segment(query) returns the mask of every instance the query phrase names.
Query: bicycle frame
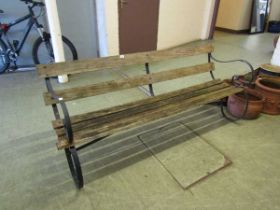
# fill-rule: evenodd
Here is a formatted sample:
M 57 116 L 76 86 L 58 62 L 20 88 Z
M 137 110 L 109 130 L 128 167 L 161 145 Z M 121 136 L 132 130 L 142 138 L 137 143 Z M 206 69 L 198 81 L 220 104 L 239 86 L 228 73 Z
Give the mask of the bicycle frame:
M 8 31 L 2 34 L 2 35 L 4 38 L 9 47 L 10 48 L 18 55 L 19 55 L 29 34 L 35 23 L 35 25 L 40 36 L 44 39 L 43 35 L 44 31 L 43 27 L 38 21 L 33 11 L 33 7 L 35 6 L 28 6 L 29 12 L 29 14 L 10 23 L 8 25 L 9 28 Z M 29 20 L 27 24 L 27 27 L 24 33 L 23 33 L 24 35 L 22 39 L 16 49 L 15 48 L 13 44 L 12 44 L 7 36 L 7 33 L 12 27 L 22 22 L 27 21 L 25 20 Z

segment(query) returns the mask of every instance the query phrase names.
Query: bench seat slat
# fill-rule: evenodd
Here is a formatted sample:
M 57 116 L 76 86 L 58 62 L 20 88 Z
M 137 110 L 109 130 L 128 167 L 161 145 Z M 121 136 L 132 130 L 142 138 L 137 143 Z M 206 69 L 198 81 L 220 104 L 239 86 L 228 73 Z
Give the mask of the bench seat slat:
M 117 132 L 138 126 L 153 121 L 170 116 L 171 115 L 177 114 L 191 107 L 213 102 L 225 97 L 242 91 L 242 88 L 231 87 L 227 87 L 222 89 L 197 96 L 185 100 L 181 100 L 176 103 L 170 103 L 162 107 L 154 109 L 122 118 L 122 119 L 102 124 L 95 129 L 91 129 L 91 128 L 78 131 L 79 132 L 74 132 L 74 144 L 79 144 L 88 142 L 101 137 L 105 137 L 113 134 Z M 60 136 L 58 138 L 58 142 L 57 146 L 59 150 L 69 146 L 65 137 L 66 136 Z
M 101 58 L 83 60 L 63 62 L 64 63 L 57 63 L 45 65 L 37 65 L 38 74 L 40 78 L 50 77 L 67 74 L 74 74 L 94 71 L 108 69 L 114 69 L 126 66 L 132 65 L 136 65 L 159 61 L 183 57 L 192 56 L 196 55 L 209 53 L 213 52 L 214 47 L 210 44 L 205 45 L 192 47 L 186 46 L 181 46 L 169 49 L 158 51 L 145 52 L 128 54 L 121 57 L 119 56 L 113 56 Z
M 87 97 L 94 96 L 107 93 L 136 87 L 160 82 L 179 78 L 192 75 L 208 72 L 214 70 L 214 63 L 207 63 L 205 64 L 199 65 L 177 69 L 144 75 L 136 76 L 134 77 L 117 80 L 90 85 L 79 87 L 60 90 L 55 91 L 57 95 L 65 101 L 69 101 L 73 100 Z M 56 103 L 52 98 L 50 93 L 44 93 L 44 98 L 46 105 L 50 105 Z
M 85 121 L 95 119 L 101 117 L 105 115 L 112 114 L 118 112 L 124 111 L 128 109 L 136 108 L 143 105 L 148 104 L 155 103 L 162 100 L 184 94 L 192 92 L 201 90 L 218 85 L 219 85 L 224 82 L 220 80 L 214 80 L 212 81 L 211 81 L 185 88 L 170 92 L 159 95 L 155 97 L 151 97 L 121 105 L 108 108 L 92 112 L 82 114 L 74 116 L 71 117 L 71 121 L 72 125 L 74 125 L 83 121 Z M 63 127 L 63 121 L 64 120 L 61 119 L 57 120 L 53 120 L 52 123 L 54 129 L 58 128 Z
M 128 107 L 128 108 L 122 111 L 115 112 L 109 111 L 112 113 L 99 116 L 101 117 L 96 117 L 91 119 L 80 122 L 81 123 L 72 124 L 72 128 L 74 132 L 86 129 L 95 129 L 99 127 L 100 125 L 104 124 L 109 123 L 116 120 L 120 120 L 127 117 L 152 110 L 158 109 L 170 104 L 177 103 L 181 102 L 179 101 L 184 101 L 193 97 L 208 93 L 214 91 L 215 91 L 228 87 L 229 85 L 225 83 L 220 84 L 216 85 L 209 87 L 202 89 L 184 93 L 185 94 L 175 95 L 171 96 L 173 97 L 166 98 L 162 98 L 162 99 L 155 102 L 150 103 L 146 103 L 141 105 L 141 101 L 137 106 L 132 107 Z M 65 128 L 57 128 L 56 131 L 57 135 L 60 136 L 65 134 L 64 129 Z

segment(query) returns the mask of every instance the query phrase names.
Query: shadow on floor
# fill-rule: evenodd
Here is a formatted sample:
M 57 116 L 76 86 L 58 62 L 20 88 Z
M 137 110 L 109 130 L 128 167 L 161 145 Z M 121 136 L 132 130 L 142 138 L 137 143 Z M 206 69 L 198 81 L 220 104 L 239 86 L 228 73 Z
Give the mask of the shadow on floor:
M 195 137 L 197 133 L 201 134 L 220 127 L 229 123 L 229 122 L 222 117 L 219 111 L 216 107 L 203 108 L 195 109 L 178 116 L 174 119 L 168 121 L 162 124 L 149 124 L 149 126 L 145 126 L 140 129 L 113 137 L 97 143 L 93 146 L 88 148 L 83 151 L 79 152 L 80 159 L 81 161 L 86 183 L 88 183 L 119 170 L 153 155 L 150 149 L 152 149 L 157 153 L 189 140 Z M 148 143 L 150 148 L 147 148 L 139 138 L 139 136 L 153 130 L 158 129 L 167 130 L 175 124 L 182 124 L 187 127 L 184 133 L 181 131 L 176 133 L 176 129 L 171 134 L 170 138 L 165 138 L 163 142 L 161 137 L 151 139 L 144 144 Z M 189 132 L 191 128 L 196 132 Z
M 149 140 L 149 147 L 152 147 L 154 151 L 160 152 L 191 139 L 198 134 L 202 134 L 225 125 L 230 122 L 223 118 L 218 108 L 214 106 L 206 106 L 197 108 L 186 112 L 175 117 L 164 120 L 159 123 L 153 123 L 101 141 L 79 152 L 79 155 L 86 184 L 122 169 L 128 166 L 144 159 L 152 156 L 153 154 L 138 137 L 143 133 L 156 129 L 166 129 L 175 123 L 186 126 L 186 132 L 173 132 L 171 138 L 165 138 L 162 142 L 160 137 Z M 2 145 L 6 148 L 3 153 L 0 154 L 0 158 L 8 158 L 11 165 L 19 159 L 20 164 L 17 169 L 17 173 L 23 173 L 26 178 L 24 181 L 28 187 L 34 190 L 38 190 L 38 194 L 45 195 L 49 192 L 54 197 L 57 193 L 61 193 L 73 190 L 74 186 L 68 167 L 65 156 L 63 151 L 57 151 L 54 145 L 55 141 L 54 131 L 47 131 L 46 132 L 35 134 L 34 135 L 11 141 Z M 196 132 L 190 132 L 190 129 Z

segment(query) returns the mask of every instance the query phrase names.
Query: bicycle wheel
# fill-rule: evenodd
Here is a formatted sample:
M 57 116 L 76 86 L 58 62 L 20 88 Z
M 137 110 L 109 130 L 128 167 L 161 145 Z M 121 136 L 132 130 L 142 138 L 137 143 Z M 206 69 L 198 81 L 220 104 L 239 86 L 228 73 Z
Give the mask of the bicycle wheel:
M 7 49 L 7 47 L 3 40 L 1 38 L 0 40 L 0 74 L 6 72 L 4 71 L 8 68 L 9 64 L 9 60 L 6 53 Z
M 33 46 L 33 52 L 32 50 L 33 59 L 35 64 L 43 64 L 54 63 L 54 56 L 53 49 L 51 44 L 51 40 L 50 34 L 47 33 L 43 36 L 45 36 L 45 40 L 44 42 L 40 36 L 35 42 Z M 74 46 L 69 39 L 68 39 L 64 36 L 62 36 L 63 44 L 65 55 L 65 59 L 68 60 L 76 60 L 78 59 L 78 55 L 76 50 Z

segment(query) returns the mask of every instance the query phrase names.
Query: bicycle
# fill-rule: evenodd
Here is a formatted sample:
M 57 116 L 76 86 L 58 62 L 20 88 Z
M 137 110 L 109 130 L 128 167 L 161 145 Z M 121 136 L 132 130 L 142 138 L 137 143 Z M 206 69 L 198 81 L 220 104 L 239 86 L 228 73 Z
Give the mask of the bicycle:
M 39 23 L 38 18 L 42 16 L 44 10 L 45 4 L 42 2 L 36 2 L 32 0 L 19 0 L 26 4 L 28 8 L 29 14 L 17 19 L 14 21 L 8 24 L 0 22 L 0 74 L 5 72 L 9 67 L 11 63 L 15 63 L 14 64 L 17 69 L 17 65 L 16 63 L 19 56 L 26 40 L 33 26 L 38 30 L 39 36 L 33 45 L 32 53 L 32 57 L 35 64 L 46 63 L 54 63 L 54 56 L 53 49 L 51 43 L 51 38 L 50 34 L 46 32 L 43 25 Z M 23 35 L 22 41 L 14 40 L 11 42 L 7 33 L 12 27 L 16 25 L 21 23 L 28 20 L 27 27 Z M 75 47 L 69 39 L 62 35 L 66 57 L 68 55 L 70 60 L 78 60 L 78 54 Z M 34 8 L 40 7 L 40 13 L 36 16 Z M 0 9 L 0 13 L 4 13 L 4 11 Z

